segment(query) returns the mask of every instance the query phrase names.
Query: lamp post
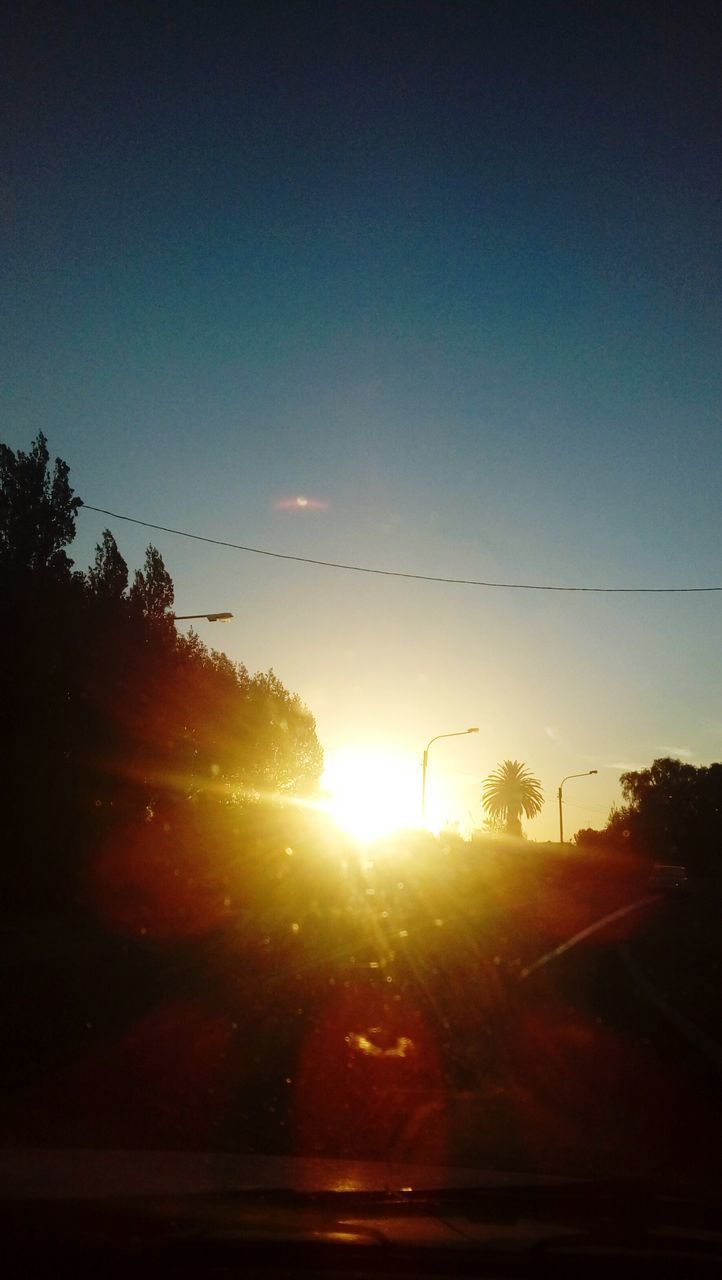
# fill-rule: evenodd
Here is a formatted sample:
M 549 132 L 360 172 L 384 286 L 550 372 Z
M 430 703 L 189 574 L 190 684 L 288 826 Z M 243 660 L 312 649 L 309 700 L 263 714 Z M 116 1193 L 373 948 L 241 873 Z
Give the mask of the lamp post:
M 451 733 L 440 734 L 433 737 L 429 740 L 423 753 L 422 764 L 421 818 L 423 827 L 425 819 L 425 808 L 426 780 L 429 749 L 432 743 L 440 739 L 471 734 L 478 733 L 478 727 L 471 727 L 462 731 L 458 731 Z
M 206 620 L 209 622 L 228 622 L 233 618 L 233 614 L 229 612 L 217 612 L 213 613 L 209 613 L 193 615 L 173 615 L 174 621 L 185 620 Z
M 579 777 L 596 775 L 598 771 L 594 769 L 586 772 L 572 775 L 568 775 L 563 779 L 559 785 L 558 792 L 559 818 L 560 843 L 564 843 L 563 824 L 563 811 L 562 790 L 564 783 L 568 780 Z

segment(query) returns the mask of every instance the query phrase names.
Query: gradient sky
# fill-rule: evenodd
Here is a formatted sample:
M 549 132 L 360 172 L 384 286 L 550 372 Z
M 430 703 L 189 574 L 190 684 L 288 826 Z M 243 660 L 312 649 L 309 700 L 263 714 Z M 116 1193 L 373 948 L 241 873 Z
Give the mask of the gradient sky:
M 84 501 L 162 524 L 279 551 L 439 575 L 575 585 L 712 585 L 722 583 L 720 12 L 718 4 L 559 4 L 267 0 L 236 3 L 18 5 L 5 38 L 3 175 L 2 438 L 18 449 L 43 429 Z M 586 596 L 512 592 L 374 578 L 249 556 L 138 529 L 81 513 L 75 558 L 84 567 L 106 523 L 133 568 L 152 535 L 175 579 L 177 610 L 232 609 L 235 623 L 201 633 L 253 669 L 270 667 L 310 704 L 327 752 L 360 745 L 418 755 L 431 735 L 478 724 L 480 735 L 435 746 L 433 777 L 446 779 L 451 819 L 480 819 L 480 780 L 503 757 L 524 759 L 543 782 L 549 802 L 528 833 L 542 841 L 557 834 L 555 790 L 562 775 L 597 767 L 599 776 L 568 784 L 567 829 L 601 824 L 618 793 L 618 773 L 669 753 L 703 764 L 722 755 L 720 595 Z M 301 508 L 281 504 L 299 493 L 318 501 Z

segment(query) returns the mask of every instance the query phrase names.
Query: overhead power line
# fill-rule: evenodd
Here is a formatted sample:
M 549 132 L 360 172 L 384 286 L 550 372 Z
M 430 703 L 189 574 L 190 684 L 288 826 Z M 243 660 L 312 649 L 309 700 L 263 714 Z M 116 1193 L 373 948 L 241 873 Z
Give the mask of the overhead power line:
M 209 544 L 228 548 L 246 553 L 351 572 L 429 582 L 471 586 L 494 589 L 578 593 L 625 594 L 673 594 L 722 592 L 722 585 L 675 587 L 632 587 L 574 586 L 517 582 L 487 581 L 380 568 L 313 558 L 235 543 L 165 526 L 83 503 L 84 509 L 146 528 Z

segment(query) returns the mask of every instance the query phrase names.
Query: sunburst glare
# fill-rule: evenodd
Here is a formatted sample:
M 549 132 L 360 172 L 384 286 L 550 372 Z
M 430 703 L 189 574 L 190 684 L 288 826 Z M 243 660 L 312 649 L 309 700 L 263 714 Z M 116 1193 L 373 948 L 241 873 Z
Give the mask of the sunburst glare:
M 394 830 L 418 826 L 420 821 L 420 767 L 413 757 L 371 749 L 349 748 L 329 753 L 322 780 L 322 787 L 326 795 L 325 807 L 330 816 L 351 835 L 360 840 L 373 840 Z

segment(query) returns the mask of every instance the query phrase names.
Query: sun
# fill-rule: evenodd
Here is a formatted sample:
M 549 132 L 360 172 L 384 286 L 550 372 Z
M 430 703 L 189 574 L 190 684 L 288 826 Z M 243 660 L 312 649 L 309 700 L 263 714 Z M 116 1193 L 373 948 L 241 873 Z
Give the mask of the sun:
M 394 830 L 419 826 L 420 819 L 420 766 L 413 757 L 371 749 L 348 748 L 329 753 L 322 778 L 322 787 L 327 796 L 325 807 L 332 818 L 351 835 L 362 841 L 374 840 Z

